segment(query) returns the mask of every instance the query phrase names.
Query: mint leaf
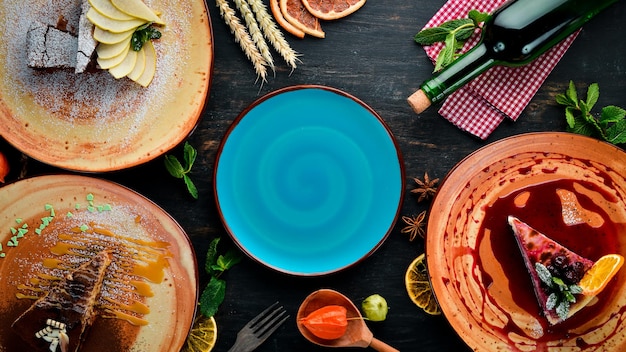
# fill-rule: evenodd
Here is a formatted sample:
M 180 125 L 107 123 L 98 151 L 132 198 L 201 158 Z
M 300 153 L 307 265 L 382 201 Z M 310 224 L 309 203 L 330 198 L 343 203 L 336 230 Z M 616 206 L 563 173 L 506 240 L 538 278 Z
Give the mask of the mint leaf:
M 578 100 L 576 88 L 573 81 L 570 81 L 569 84 L 568 88 L 566 91 L 566 95 L 568 99 L 569 99 L 573 106 L 577 106 L 578 104 Z
M 166 155 L 165 158 L 165 166 L 167 170 L 170 174 L 171 175 L 176 178 L 182 178 L 184 174 L 184 170 L 183 167 L 176 157 L 170 155 Z
M 421 45 L 431 45 L 440 42 L 444 42 L 444 46 L 435 60 L 435 65 L 434 72 L 439 71 L 453 62 L 458 56 L 465 43 L 473 34 L 476 28 L 480 28 L 480 23 L 488 18 L 489 14 L 480 12 L 476 10 L 473 10 L 468 13 L 468 18 L 455 19 L 447 21 L 435 27 L 424 29 L 414 36 L 415 42 Z
M 200 298 L 199 303 L 199 307 L 202 315 L 208 317 L 214 316 L 225 297 L 226 283 L 224 280 L 218 279 L 212 276 L 209 282 L 203 291 Z
M 242 257 L 238 251 L 232 250 L 228 250 L 223 256 L 219 256 L 217 261 L 217 265 L 221 267 L 224 271 L 229 269 L 231 268 L 242 260 Z
M 546 308 L 547 310 L 551 310 L 555 308 L 558 303 L 558 296 L 555 294 L 557 293 L 551 293 L 547 299 L 546 302 Z
M 431 45 L 435 43 L 444 41 L 446 37 L 450 31 L 447 29 L 439 27 L 435 27 L 431 28 L 428 28 L 421 31 L 414 36 L 414 41 L 421 45 L 427 46 Z
M 569 312 L 570 305 L 568 301 L 564 300 L 562 301 L 560 301 L 560 302 L 556 308 L 556 312 L 558 315 L 562 320 L 566 319 Z
M 606 131 L 606 135 L 605 137 L 607 141 L 613 144 L 621 144 L 626 143 L 626 120 L 622 119 L 610 127 Z
M 599 86 L 597 83 L 593 83 L 588 87 L 587 94 L 586 104 L 588 111 L 590 111 L 596 103 L 599 97 Z
M 542 264 L 538 262 L 536 263 L 535 264 L 535 269 L 540 280 L 545 284 L 550 287 L 554 286 L 553 285 L 552 276 L 548 269 Z
M 217 251 L 217 247 L 221 239 L 220 237 L 216 237 L 210 242 L 209 247 L 207 251 L 205 262 L 205 270 L 208 274 L 213 275 L 212 266 L 217 263 L 217 257 L 218 259 Z
M 164 159 L 165 165 L 166 168 L 171 175 L 176 178 L 182 178 L 186 186 L 189 193 L 194 199 L 198 199 L 198 191 L 188 174 L 190 173 L 197 156 L 197 151 L 186 141 L 183 148 L 183 158 L 184 164 L 179 161 L 175 156 L 170 155 L 166 155 Z
M 151 26 L 153 22 L 150 22 L 137 28 L 133 33 L 131 39 L 131 48 L 135 51 L 140 51 L 144 44 L 150 40 L 157 39 L 161 39 L 161 33 L 155 28 Z
M 599 85 L 593 82 L 587 89 L 587 95 L 585 100 L 578 100 L 576 89 L 572 80 L 570 82 L 565 94 L 555 94 L 555 99 L 558 104 L 565 106 L 565 114 L 567 125 L 567 131 L 601 139 L 613 144 L 622 144 L 626 143 L 626 110 L 620 107 L 610 105 L 603 108 L 599 117 L 594 116 L 591 110 L 596 104 L 599 98 Z
M 473 20 L 474 24 L 475 27 L 479 27 L 481 23 L 486 22 L 491 16 L 490 14 L 485 12 L 481 12 L 477 10 L 470 10 L 468 14 L 468 17 Z
M 614 123 L 618 122 L 626 117 L 626 110 L 616 106 L 611 105 L 603 108 L 601 114 L 599 121 L 603 124 Z
M 183 174 L 183 179 L 190 194 L 194 199 L 198 199 L 198 192 L 196 187 L 192 180 L 191 180 L 187 174 Z
M 184 158 L 187 167 L 186 170 L 189 171 L 193 165 L 196 159 L 197 155 L 197 152 L 187 141 L 184 145 Z

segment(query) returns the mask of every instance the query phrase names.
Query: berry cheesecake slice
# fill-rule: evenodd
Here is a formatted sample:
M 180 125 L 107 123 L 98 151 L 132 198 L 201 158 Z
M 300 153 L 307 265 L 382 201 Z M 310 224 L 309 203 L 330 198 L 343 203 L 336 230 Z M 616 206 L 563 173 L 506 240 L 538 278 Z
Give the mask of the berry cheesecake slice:
M 552 326 L 567 319 L 590 303 L 594 296 L 582 295 L 582 289 L 578 285 L 587 271 L 593 266 L 594 262 L 577 254 L 541 233 L 527 224 L 512 216 L 508 216 L 508 223 L 512 228 L 527 269 L 531 277 L 535 295 L 545 317 Z

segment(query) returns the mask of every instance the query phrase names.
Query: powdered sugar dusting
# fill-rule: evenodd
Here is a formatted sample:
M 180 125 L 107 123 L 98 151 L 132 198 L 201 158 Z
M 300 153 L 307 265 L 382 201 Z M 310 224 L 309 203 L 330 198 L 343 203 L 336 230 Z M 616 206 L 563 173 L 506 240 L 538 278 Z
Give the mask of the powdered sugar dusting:
M 76 34 L 80 13 L 80 0 L 50 0 L 34 1 L 8 0 L 3 4 L 4 10 L 0 23 L 6 52 L 4 93 L 11 101 L 19 101 L 23 95 L 32 97 L 35 104 L 51 115 L 43 123 L 55 127 L 77 124 L 86 124 L 93 127 L 94 138 L 106 142 L 113 136 L 123 134 L 127 143 L 133 142 L 141 124 L 151 124 L 152 117 L 147 111 L 156 111 L 168 101 L 182 79 L 177 73 L 186 63 L 189 58 L 188 48 L 185 44 L 184 33 L 190 30 L 190 25 L 184 18 L 191 11 L 188 3 L 175 0 L 144 1 L 151 7 L 161 11 L 166 27 L 160 29 L 163 34 L 162 39 L 154 42 L 157 53 L 157 72 L 154 80 L 148 88 L 144 88 L 125 78 L 117 80 L 105 71 L 100 71 L 77 74 L 72 70 L 39 71 L 27 67 L 26 34 L 31 23 L 36 20 L 49 24 L 56 25 L 62 17 L 67 23 L 67 30 Z M 37 113 L 24 106 L 15 106 L 18 115 L 25 116 Z

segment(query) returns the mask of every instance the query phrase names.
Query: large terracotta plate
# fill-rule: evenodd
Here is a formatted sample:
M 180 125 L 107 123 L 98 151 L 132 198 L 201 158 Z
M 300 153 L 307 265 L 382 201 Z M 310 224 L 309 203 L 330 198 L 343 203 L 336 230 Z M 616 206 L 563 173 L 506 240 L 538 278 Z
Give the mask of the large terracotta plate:
M 308 276 L 329 274 L 354 265 L 374 252 L 384 241 L 392 229 L 401 206 L 404 187 L 404 172 L 402 158 L 392 133 L 379 115 L 357 98 L 331 87 L 306 85 L 289 87 L 270 93 L 250 105 L 231 125 L 219 149 L 215 170 L 214 185 L 218 208 L 227 231 L 244 252 L 257 261 L 280 272 Z
M 106 247 L 114 250 L 113 262 L 107 269 L 104 284 L 96 305 L 97 317 L 84 342 L 84 350 L 113 352 L 132 351 L 178 351 L 182 346 L 193 321 L 197 302 L 198 276 L 194 253 L 189 240 L 182 228 L 165 212 L 155 204 L 133 191 L 111 182 L 83 176 L 52 175 L 26 179 L 0 188 L 0 288 L 0 351 L 23 351 L 27 345 L 10 327 L 14 320 L 40 297 L 55 277 L 61 277 Z
M 146 0 L 147 5 L 161 12 L 166 25 L 162 30 L 162 38 L 154 42 L 157 53 L 157 72 L 154 80 L 148 88 L 143 88 L 127 79 L 115 80 L 109 73 L 104 71 L 76 74 L 71 70 L 41 72 L 28 68 L 26 62 L 26 34 L 31 23 L 36 20 L 56 25 L 60 18 L 66 19 L 69 31 L 78 20 L 80 0 L 34 1 L 6 0 L 0 3 L 0 32 L 4 33 L 0 45 L 0 135 L 24 153 L 43 162 L 63 168 L 80 171 L 99 172 L 122 169 L 149 161 L 168 151 L 186 138 L 197 125 L 210 87 L 213 62 L 213 46 L 211 24 L 204 1 Z
M 564 322 L 551 327 L 540 314 L 529 277 L 511 231 L 506 222 L 507 215 L 514 215 L 576 252 L 592 260 L 609 253 L 626 254 L 626 153 L 617 147 L 587 137 L 565 133 L 531 133 L 497 141 L 478 150 L 459 163 L 445 178 L 434 200 L 430 214 L 426 243 L 427 264 L 433 289 L 442 310 L 452 326 L 471 348 L 478 351 L 497 350 L 541 351 L 616 351 L 626 349 L 626 320 L 626 270 L 622 269 L 595 301 Z

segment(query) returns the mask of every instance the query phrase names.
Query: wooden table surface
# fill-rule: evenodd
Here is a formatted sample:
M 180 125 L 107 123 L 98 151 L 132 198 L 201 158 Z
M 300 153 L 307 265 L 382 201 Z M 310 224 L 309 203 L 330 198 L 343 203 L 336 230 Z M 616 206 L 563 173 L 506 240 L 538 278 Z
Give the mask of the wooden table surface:
M 232 243 L 218 217 L 212 189 L 212 175 L 218 146 L 229 125 L 244 108 L 264 94 L 286 86 L 302 84 L 319 84 L 338 88 L 356 96 L 376 110 L 388 124 L 397 139 L 406 167 L 407 190 L 401 215 L 414 215 L 427 208 L 427 202 L 418 203 L 409 190 L 413 188 L 412 177 L 422 177 L 426 171 L 431 177 L 443 178 L 457 162 L 480 147 L 505 137 L 533 131 L 563 131 L 566 125 L 563 108 L 555 104 L 554 95 L 564 91 L 571 79 L 581 88 L 598 81 L 600 88 L 599 107 L 611 104 L 626 107 L 626 1 L 619 2 L 587 24 L 570 49 L 516 122 L 505 121 L 485 142 L 462 131 L 437 114 L 437 108 L 431 108 L 418 116 L 407 106 L 406 99 L 431 74 L 432 66 L 421 47 L 411 39 L 443 4 L 444 0 L 404 1 L 400 0 L 370 1 L 357 12 L 341 20 L 323 23 L 326 39 L 286 37 L 303 60 L 293 74 L 275 52 L 276 73 L 264 84 L 255 83 L 256 75 L 222 20 L 214 2 L 208 2 L 213 28 L 215 61 L 210 92 L 200 124 L 188 140 L 198 151 L 198 158 L 191 175 L 199 190 L 199 199 L 193 201 L 180 181 L 169 176 L 161 158 L 129 170 L 93 175 L 120 183 L 148 197 L 170 213 L 188 233 L 194 245 L 200 267 L 204 265 L 204 258 L 209 241 L 219 235 L 227 243 Z M 311 292 L 320 288 L 332 288 L 342 292 L 359 304 L 368 294 L 379 293 L 387 299 L 391 309 L 386 322 L 368 323 L 376 337 L 403 351 L 462 351 L 468 349 L 443 316 L 430 316 L 414 305 L 405 292 L 404 273 L 410 262 L 424 251 L 424 242 L 419 238 L 412 242 L 400 231 L 404 225 L 400 219 L 390 236 L 378 251 L 357 266 L 336 274 L 319 278 L 299 278 L 276 273 L 246 258 L 223 276 L 227 283 L 226 299 L 216 316 L 219 332 L 216 351 L 225 351 L 233 344 L 238 330 L 251 318 L 267 306 L 279 299 L 292 316 L 258 351 L 322 351 L 326 349 L 309 344 L 298 332 L 294 318 L 300 302 Z M 0 141 L 0 151 L 8 155 L 13 169 L 7 179 L 12 181 L 19 177 L 68 172 L 28 159 L 24 162 L 20 154 L 4 141 Z M 208 278 L 203 273 L 200 281 L 203 288 Z M 182 147 L 171 152 L 180 156 Z

